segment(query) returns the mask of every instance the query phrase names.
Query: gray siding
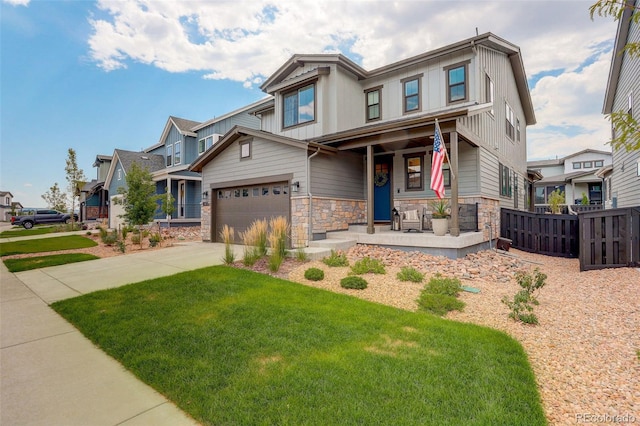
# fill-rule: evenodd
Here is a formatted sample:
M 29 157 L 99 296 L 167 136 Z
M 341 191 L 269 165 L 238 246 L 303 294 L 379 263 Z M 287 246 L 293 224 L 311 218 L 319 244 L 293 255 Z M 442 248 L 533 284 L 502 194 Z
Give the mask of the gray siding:
M 487 197 L 496 199 L 499 198 L 499 161 L 497 156 L 486 148 L 480 148 L 480 167 L 481 171 L 480 178 L 480 187 L 481 195 Z
M 364 165 L 362 156 L 345 152 L 341 152 L 336 155 L 325 155 L 321 154 L 311 159 L 311 192 L 313 196 L 330 197 L 352 199 L 364 199 L 365 190 L 364 183 L 362 178 L 364 173 Z
M 119 187 L 127 188 L 126 179 L 122 164 L 118 161 L 115 167 L 114 173 L 111 179 L 108 190 L 109 192 L 109 196 L 117 195 Z M 121 178 L 122 179 L 118 180 L 118 175 L 120 173 Z
M 638 165 L 640 161 L 640 150 L 630 152 L 623 149 L 613 151 L 612 196 L 617 199 L 617 207 L 640 206 L 640 176 L 638 176 Z M 633 118 L 640 123 L 640 57 L 631 58 L 626 52 L 622 61 L 621 70 L 612 111 L 627 111 L 628 95 L 633 91 Z M 627 42 L 640 42 L 640 24 L 632 23 L 630 28 Z

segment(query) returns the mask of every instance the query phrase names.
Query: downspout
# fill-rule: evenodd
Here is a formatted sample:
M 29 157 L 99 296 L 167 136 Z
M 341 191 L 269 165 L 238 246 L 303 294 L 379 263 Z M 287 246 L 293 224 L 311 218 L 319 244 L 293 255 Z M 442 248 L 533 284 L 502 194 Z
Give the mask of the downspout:
M 310 173 L 310 169 L 311 159 L 317 155 L 318 155 L 320 151 L 320 147 L 317 147 L 317 151 L 310 155 L 307 159 L 307 168 L 306 172 L 307 182 L 307 192 L 309 201 L 308 224 L 309 228 L 308 229 L 308 240 L 307 247 L 309 244 L 312 240 L 312 194 L 310 190 L 311 180 Z

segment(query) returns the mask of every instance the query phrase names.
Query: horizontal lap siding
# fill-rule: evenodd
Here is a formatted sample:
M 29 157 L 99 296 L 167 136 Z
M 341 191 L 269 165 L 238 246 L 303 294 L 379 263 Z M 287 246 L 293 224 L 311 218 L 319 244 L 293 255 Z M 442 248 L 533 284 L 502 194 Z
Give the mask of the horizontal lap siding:
M 315 196 L 356 199 L 363 199 L 365 191 L 364 180 L 364 168 L 362 156 L 345 152 L 341 152 L 336 155 L 319 155 L 311 159 L 311 170 L 312 184 L 311 193 Z

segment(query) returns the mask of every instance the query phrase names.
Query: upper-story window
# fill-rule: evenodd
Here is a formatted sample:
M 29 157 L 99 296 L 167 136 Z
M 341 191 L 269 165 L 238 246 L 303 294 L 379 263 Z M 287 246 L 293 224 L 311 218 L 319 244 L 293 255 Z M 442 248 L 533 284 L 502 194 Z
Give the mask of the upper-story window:
M 509 138 L 513 140 L 515 139 L 515 118 L 514 113 L 509 104 L 505 102 L 505 117 L 506 133 Z
M 581 169 L 582 167 L 582 163 L 580 162 L 573 162 L 573 169 Z
M 168 145 L 166 149 L 167 149 L 166 156 L 166 166 L 169 167 L 173 165 L 173 145 Z
M 209 148 L 213 145 L 213 136 L 209 136 L 199 140 L 198 145 L 198 153 L 199 155 Z
M 467 100 L 467 68 L 466 64 L 459 64 L 451 67 L 445 68 L 447 75 L 447 85 L 448 89 L 447 96 L 447 103 L 451 103 Z
M 494 84 L 488 74 L 486 74 L 485 77 L 485 91 L 486 89 L 485 97 L 486 102 L 488 102 L 492 104 L 490 111 L 490 115 L 494 115 L 494 109 L 493 105 L 494 101 Z
M 603 167 L 604 162 L 602 161 L 604 160 L 597 160 L 595 161 L 594 162 L 594 167 Z
M 372 121 L 381 119 L 381 87 L 365 90 L 366 102 L 366 121 Z
M 517 117 L 516 119 L 516 137 L 518 142 L 522 141 L 521 140 L 521 134 L 520 121 Z
M 285 94 L 283 98 L 284 102 L 283 126 L 286 128 L 315 120 L 315 84 L 310 84 L 291 92 Z
M 174 165 L 178 165 L 181 164 L 181 142 L 176 142 L 174 145 Z
M 590 161 L 586 161 L 583 163 L 583 167 L 586 168 L 591 168 L 593 167 L 593 163 Z
M 406 113 L 413 112 L 421 110 L 420 98 L 421 80 L 422 75 L 415 76 L 402 80 L 403 86 L 403 112 Z
M 240 143 L 240 159 L 246 159 L 251 158 L 251 145 L 250 141 L 245 141 Z

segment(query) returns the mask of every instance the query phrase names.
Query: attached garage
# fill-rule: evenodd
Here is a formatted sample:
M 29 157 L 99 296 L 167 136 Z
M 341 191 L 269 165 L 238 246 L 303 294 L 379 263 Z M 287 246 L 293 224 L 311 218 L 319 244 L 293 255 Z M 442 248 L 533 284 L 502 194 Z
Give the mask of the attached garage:
M 232 186 L 216 189 L 212 212 L 214 219 L 214 241 L 222 242 L 220 234 L 224 226 L 227 225 L 234 228 L 237 243 L 241 243 L 239 235 L 247 229 L 255 220 L 264 219 L 268 221 L 273 217 L 284 216 L 290 223 L 290 190 L 288 181 L 276 181 L 272 182 L 256 183 Z

